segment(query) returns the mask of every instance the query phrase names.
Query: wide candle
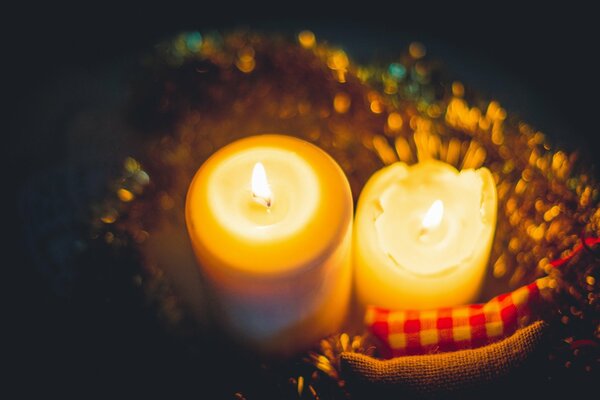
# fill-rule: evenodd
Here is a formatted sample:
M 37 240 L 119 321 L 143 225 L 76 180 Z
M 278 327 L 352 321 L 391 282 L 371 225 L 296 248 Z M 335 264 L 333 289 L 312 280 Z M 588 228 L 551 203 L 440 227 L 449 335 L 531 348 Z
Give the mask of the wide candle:
M 260 135 L 239 140 L 218 150 L 199 169 L 191 182 L 186 201 L 186 221 L 192 245 L 202 271 L 212 287 L 221 319 L 237 338 L 246 340 L 268 352 L 289 353 L 306 348 L 319 338 L 334 332 L 345 318 L 351 283 L 350 254 L 353 206 L 349 184 L 342 170 L 330 156 L 312 144 L 293 137 L 278 135 Z
M 398 308 L 424 309 L 464 304 L 477 299 L 484 276 L 495 230 L 497 206 L 497 197 L 494 180 L 488 169 L 484 168 L 458 171 L 450 165 L 436 160 L 429 160 L 411 166 L 401 163 L 395 163 L 375 173 L 366 184 L 359 198 L 355 222 L 354 241 L 354 258 L 358 296 L 361 304 Z

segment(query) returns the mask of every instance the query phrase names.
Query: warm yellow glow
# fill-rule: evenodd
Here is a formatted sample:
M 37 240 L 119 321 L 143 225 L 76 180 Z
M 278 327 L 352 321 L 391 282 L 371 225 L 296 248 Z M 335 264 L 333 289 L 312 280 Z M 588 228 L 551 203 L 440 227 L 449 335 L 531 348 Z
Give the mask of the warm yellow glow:
M 337 80 L 341 83 L 346 83 L 346 78 L 347 68 L 349 64 L 349 60 L 346 54 L 343 50 L 336 50 L 328 57 L 327 64 L 330 69 L 334 70 Z
M 121 201 L 125 202 L 129 202 L 133 200 L 134 198 L 134 196 L 132 192 L 126 189 L 122 188 L 121 188 L 117 190 L 117 195 Z
M 423 218 L 422 223 L 423 228 L 427 229 L 431 229 L 437 227 L 440 223 L 442 219 L 444 212 L 444 208 L 442 200 L 436 200 L 431 206 Z
M 313 32 L 306 30 L 299 33 L 298 38 L 299 42 L 303 48 L 311 48 L 315 45 L 316 41 L 316 38 Z
M 271 206 L 272 198 L 272 194 L 267 178 L 265 169 L 262 163 L 259 162 L 255 164 L 253 169 L 251 182 L 252 192 L 253 198 L 257 201 L 266 206 L 269 207 Z
M 478 296 L 486 273 L 496 222 L 497 199 L 496 184 L 491 172 L 485 168 L 462 172 L 451 165 L 432 158 L 415 162 L 410 166 L 403 162 L 394 163 L 374 173 L 362 190 L 358 200 L 354 226 L 353 261 L 355 268 L 355 292 L 359 304 L 402 309 L 432 309 L 470 303 Z M 402 150 L 408 144 L 406 135 L 396 137 L 396 148 Z
M 329 57 L 327 63 L 330 69 L 336 70 L 340 70 L 345 71 L 349 64 L 349 60 L 346 54 L 343 50 L 335 50 Z
M 387 119 L 387 123 L 390 130 L 395 132 L 400 131 L 403 125 L 403 119 L 402 117 L 399 113 L 393 112 L 391 113 L 390 113 Z
M 384 111 L 383 106 L 381 102 L 377 100 L 375 100 L 370 103 L 370 108 L 373 113 L 378 114 L 382 113 Z
M 348 180 L 335 160 L 315 145 L 288 135 L 261 134 L 240 139 L 219 149 L 201 166 L 190 183 L 185 202 L 185 226 L 189 235 L 184 254 L 176 255 L 190 271 L 174 267 L 170 279 L 189 294 L 187 301 L 194 305 L 193 298 L 198 292 L 195 287 L 181 283 L 192 282 L 196 272 L 202 272 L 202 283 L 209 288 L 219 309 L 219 320 L 227 331 L 262 354 L 284 358 L 303 351 L 321 338 L 339 331 L 344 322 L 351 292 L 351 252 L 353 201 Z M 159 236 L 152 234 L 144 246 L 161 245 Z M 306 288 L 318 288 L 318 295 L 306 296 Z M 281 304 L 286 313 L 272 312 L 274 304 Z M 307 112 L 319 113 L 322 107 L 311 110 L 309 101 L 305 100 Z M 167 229 L 162 236 L 173 235 L 174 229 Z M 187 259 L 188 253 L 190 257 L 196 256 L 198 263 Z M 296 284 L 299 276 L 302 280 L 301 285 Z M 172 199 L 165 199 L 168 206 Z
M 254 59 L 255 54 L 255 50 L 250 46 L 246 46 L 238 51 L 238 56 L 236 61 L 236 65 L 240 71 L 245 73 L 249 73 L 253 71 L 256 65 L 255 58 Z
M 346 113 L 349 109 L 351 105 L 351 99 L 349 95 L 345 93 L 341 92 L 340 92 L 335 95 L 333 102 L 334 107 L 335 111 L 341 114 L 342 114 Z
M 454 81 L 451 86 L 453 95 L 457 97 L 463 97 L 464 93 L 464 86 L 461 82 L 457 81 Z

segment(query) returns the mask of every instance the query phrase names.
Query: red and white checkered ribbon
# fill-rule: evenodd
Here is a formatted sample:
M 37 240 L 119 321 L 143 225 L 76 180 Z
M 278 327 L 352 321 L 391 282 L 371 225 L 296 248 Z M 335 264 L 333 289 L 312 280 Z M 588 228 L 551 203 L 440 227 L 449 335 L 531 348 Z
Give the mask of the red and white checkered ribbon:
M 479 304 L 426 310 L 390 310 L 378 307 L 368 307 L 365 321 L 371 332 L 384 344 L 382 357 L 390 357 L 451 351 L 482 346 L 497 341 L 514 333 L 517 329 L 530 323 L 534 318 L 534 310 L 542 298 L 541 292 L 547 288 L 548 278 L 541 278 L 512 292 L 500 295 L 483 304 Z
M 545 292 L 549 291 L 550 278 L 545 277 L 512 292 L 500 295 L 483 304 L 479 304 L 426 310 L 391 310 L 379 307 L 368 306 L 364 321 L 369 329 L 383 343 L 382 356 L 390 358 L 397 356 L 443 352 L 480 347 L 507 337 L 533 321 L 536 316 L 535 310 L 542 302 Z M 583 238 L 566 256 L 549 262 L 555 268 L 561 267 L 581 251 L 600 244 L 600 238 L 596 237 Z

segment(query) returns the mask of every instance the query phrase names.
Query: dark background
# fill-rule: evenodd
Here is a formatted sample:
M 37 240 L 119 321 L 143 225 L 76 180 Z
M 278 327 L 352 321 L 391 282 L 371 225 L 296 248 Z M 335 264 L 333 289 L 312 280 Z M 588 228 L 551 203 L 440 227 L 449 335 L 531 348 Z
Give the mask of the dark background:
M 55 85 L 73 74 L 96 74 L 151 48 L 160 39 L 184 30 L 226 29 L 238 26 L 295 33 L 302 29 L 311 29 L 322 39 L 343 46 L 354 59 L 367 62 L 373 57 L 404 49 L 411 40 L 419 40 L 427 46 L 429 56 L 445 60 L 452 75 L 491 98 L 498 99 L 509 112 L 519 115 L 567 149 L 583 149 L 594 156 L 598 149 L 599 79 L 598 32 L 592 11 L 569 4 L 567 8 L 524 9 L 519 5 L 486 2 L 461 10 L 429 4 L 419 9 L 400 3 L 393 8 L 380 4 L 363 4 L 361 9 L 351 9 L 344 2 L 329 6 L 290 3 L 277 15 L 274 8 L 260 11 L 247 4 L 242 8 L 227 4 L 212 10 L 199 4 L 192 8 L 174 5 L 127 7 L 97 3 L 68 7 L 24 5 L 20 10 L 5 15 L 16 23 L 5 32 L 3 51 L 4 85 L 3 96 L 7 104 L 8 129 L 2 137 L 7 162 L 5 186 L 10 194 L 16 193 L 28 177 L 65 159 L 64 139 L 58 129 L 29 129 L 31 122 L 43 113 L 36 99 L 60 88 Z M 13 336 L 6 342 L 19 387 L 61 392 L 70 386 L 74 393 L 94 392 L 101 386 L 112 388 L 116 378 L 131 390 L 156 376 L 142 366 L 151 362 L 181 362 L 160 350 L 161 336 L 147 333 L 148 321 L 127 321 L 127 315 L 98 314 L 95 322 L 82 315 L 77 305 L 55 296 L 35 270 L 21 240 L 19 218 L 14 200 L 9 194 L 5 217 L 11 229 L 5 243 L 15 261 L 5 265 L 9 315 L 15 317 L 8 326 Z M 87 323 L 83 328 L 78 321 L 81 317 Z M 157 358 L 150 360 L 149 348 Z
M 477 4 L 461 8 L 447 1 L 442 7 L 431 2 L 418 6 L 411 3 L 395 2 L 394 7 L 385 3 L 363 4 L 355 8 L 347 4 L 330 4 L 290 3 L 284 7 L 269 7 L 262 10 L 254 3 L 197 5 L 119 6 L 108 3 L 64 7 L 54 6 L 25 6 L 14 14 L 16 24 L 4 34 L 4 96 L 10 106 L 9 124 L 17 134 L 8 134 L 9 159 L 12 163 L 29 157 L 27 170 L 34 169 L 59 153 L 51 147 L 58 142 L 36 136 L 36 132 L 22 133 L 22 121 L 35 118 L 37 110 L 30 105 L 46 91 L 59 89 L 52 85 L 70 75 L 81 73 L 97 74 L 109 66 L 151 49 L 160 39 L 185 30 L 205 31 L 239 27 L 295 33 L 302 29 L 312 29 L 319 39 L 343 46 L 356 61 L 368 62 L 379 55 L 394 54 L 403 49 L 414 39 L 426 44 L 430 56 L 444 61 L 452 75 L 491 98 L 497 99 L 512 113 L 518 115 L 567 148 L 598 148 L 596 116 L 598 109 L 597 95 L 599 90 L 597 44 L 599 34 L 593 12 L 574 3 L 561 6 L 527 7 L 509 2 Z

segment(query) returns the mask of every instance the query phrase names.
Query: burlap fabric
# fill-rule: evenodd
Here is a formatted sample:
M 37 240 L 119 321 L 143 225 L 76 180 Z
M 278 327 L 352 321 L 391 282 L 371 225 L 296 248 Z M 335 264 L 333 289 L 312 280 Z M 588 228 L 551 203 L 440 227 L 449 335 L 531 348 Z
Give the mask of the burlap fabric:
M 503 340 L 480 348 L 427 355 L 397 357 L 389 360 L 381 360 L 358 353 L 341 353 L 341 371 L 348 385 L 356 395 L 352 398 L 370 398 L 374 399 L 389 398 L 460 398 L 481 396 L 498 398 L 508 395 L 522 385 L 530 386 L 535 383 L 536 368 L 527 368 L 528 365 L 535 366 L 535 351 L 542 344 L 547 325 L 541 321 L 537 321 Z

